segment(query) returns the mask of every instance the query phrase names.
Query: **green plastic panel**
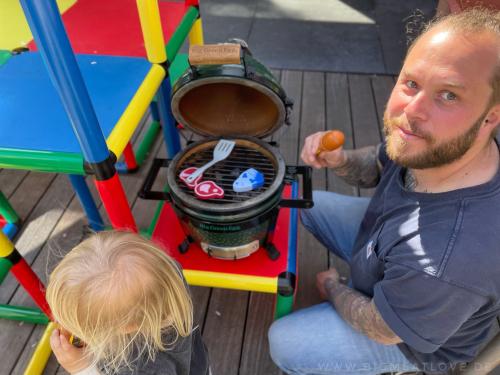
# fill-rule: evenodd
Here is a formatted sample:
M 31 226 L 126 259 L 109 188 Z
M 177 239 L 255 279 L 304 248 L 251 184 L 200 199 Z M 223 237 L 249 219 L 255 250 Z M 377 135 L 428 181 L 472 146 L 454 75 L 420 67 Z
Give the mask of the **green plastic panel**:
M 0 51 L 0 67 L 12 56 L 10 52 L 9 51 L 1 50 Z
M 48 324 L 49 318 L 42 312 L 39 309 L 33 308 L 22 307 L 6 305 L 0 305 L 0 318 L 27 322 L 37 324 Z
M 9 260 L 4 258 L 0 258 L 0 284 L 1 284 L 9 272 L 12 266 L 12 264 Z
M 166 49 L 167 57 L 168 61 L 173 61 L 175 58 L 179 50 L 182 46 L 192 27 L 197 18 L 198 18 L 199 12 L 195 7 L 191 6 L 187 11 L 184 16 L 179 25 L 167 44 Z
M 18 215 L 10 204 L 7 199 L 1 191 L 0 192 L 0 215 L 9 223 L 16 223 L 19 219 Z
M 275 315 L 275 319 L 278 319 L 290 313 L 292 310 L 294 302 L 294 296 L 283 296 L 277 293 L 276 298 Z
M 85 175 L 86 174 L 83 167 L 84 163 L 82 155 L 78 154 L 43 151 L 38 151 L 11 149 L 0 149 L 0 168 L 16 169 L 20 169 L 45 172 L 49 172 L 73 174 Z

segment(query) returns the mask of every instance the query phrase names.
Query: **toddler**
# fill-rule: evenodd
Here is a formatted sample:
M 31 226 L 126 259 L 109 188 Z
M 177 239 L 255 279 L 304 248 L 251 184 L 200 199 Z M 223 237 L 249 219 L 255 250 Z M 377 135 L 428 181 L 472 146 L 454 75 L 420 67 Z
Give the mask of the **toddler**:
M 134 233 L 110 231 L 98 233 L 85 240 L 66 255 L 50 275 L 46 296 L 55 320 L 62 328 L 54 330 L 50 341 L 52 349 L 61 366 L 73 375 L 130 374 L 209 375 L 207 351 L 202 341 L 198 327 L 193 329 L 193 308 L 189 293 L 177 263 L 151 242 Z M 81 348 L 69 343 L 71 335 L 82 341 Z

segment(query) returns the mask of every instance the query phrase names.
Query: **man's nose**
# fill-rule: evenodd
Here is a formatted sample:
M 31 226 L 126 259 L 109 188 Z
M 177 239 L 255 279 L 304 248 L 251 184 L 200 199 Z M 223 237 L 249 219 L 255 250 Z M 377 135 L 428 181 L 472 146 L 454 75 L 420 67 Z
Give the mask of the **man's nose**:
M 430 101 L 428 97 L 423 90 L 410 97 L 404 109 L 404 111 L 408 119 L 415 119 L 424 121 L 427 120 L 429 111 Z

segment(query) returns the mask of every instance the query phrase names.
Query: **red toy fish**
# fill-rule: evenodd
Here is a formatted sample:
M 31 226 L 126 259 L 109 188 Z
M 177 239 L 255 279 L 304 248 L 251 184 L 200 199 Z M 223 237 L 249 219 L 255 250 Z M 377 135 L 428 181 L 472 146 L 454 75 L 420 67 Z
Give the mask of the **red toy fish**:
M 196 186 L 202 178 L 203 175 L 201 175 L 197 178 L 196 178 L 194 182 L 190 183 L 187 182 L 186 178 L 197 170 L 197 168 L 195 167 L 190 167 L 185 169 L 179 174 L 179 178 L 191 189 L 195 189 Z
M 200 199 L 216 199 L 224 197 L 224 190 L 220 187 L 213 181 L 204 181 L 196 185 L 195 190 L 195 195 Z

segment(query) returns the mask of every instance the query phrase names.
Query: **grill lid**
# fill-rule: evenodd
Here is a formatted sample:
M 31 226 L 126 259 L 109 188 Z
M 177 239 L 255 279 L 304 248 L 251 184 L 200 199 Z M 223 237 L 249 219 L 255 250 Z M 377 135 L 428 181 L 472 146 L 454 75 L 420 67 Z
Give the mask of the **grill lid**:
M 198 134 L 206 136 L 215 136 L 242 135 L 258 137 L 265 137 L 275 132 L 283 123 L 290 124 L 289 117 L 293 104 L 276 79 L 266 67 L 253 58 L 247 48 L 242 48 L 240 54 L 240 64 L 234 64 L 234 57 L 229 64 L 212 64 L 208 59 L 206 64 L 191 65 L 173 87 L 171 102 L 172 113 L 178 122 Z M 198 48 L 223 47 L 228 45 L 198 47 Z

